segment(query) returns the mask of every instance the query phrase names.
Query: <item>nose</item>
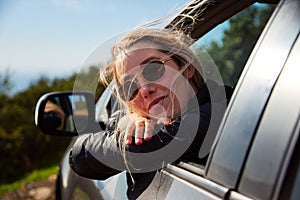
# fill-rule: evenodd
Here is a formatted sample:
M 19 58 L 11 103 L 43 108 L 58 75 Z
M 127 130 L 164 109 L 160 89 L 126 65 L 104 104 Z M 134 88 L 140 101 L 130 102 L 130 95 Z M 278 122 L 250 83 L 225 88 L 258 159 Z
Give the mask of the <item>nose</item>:
M 150 97 L 151 97 L 151 96 L 154 92 L 155 94 L 156 88 L 153 84 L 149 83 L 148 84 L 144 84 L 140 86 L 140 93 L 142 97 L 142 98 L 147 99 Z

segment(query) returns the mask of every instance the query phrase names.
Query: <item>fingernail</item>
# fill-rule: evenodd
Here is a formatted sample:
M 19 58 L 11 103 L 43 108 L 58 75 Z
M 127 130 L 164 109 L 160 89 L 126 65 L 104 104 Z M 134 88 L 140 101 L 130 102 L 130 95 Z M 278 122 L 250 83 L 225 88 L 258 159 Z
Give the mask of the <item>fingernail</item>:
M 143 142 L 141 138 L 136 138 L 136 143 L 135 141 L 136 145 L 141 145 Z
M 131 145 L 132 141 L 129 139 L 126 140 L 126 145 Z
M 153 135 L 150 135 L 146 134 L 144 140 L 148 141 L 151 140 L 152 136 Z

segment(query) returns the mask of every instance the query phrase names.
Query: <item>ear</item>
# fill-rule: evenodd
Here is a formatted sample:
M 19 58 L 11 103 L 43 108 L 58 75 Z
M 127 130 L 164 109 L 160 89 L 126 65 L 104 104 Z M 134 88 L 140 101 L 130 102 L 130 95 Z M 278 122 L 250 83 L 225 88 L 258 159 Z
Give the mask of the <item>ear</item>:
M 194 76 L 195 72 L 195 67 L 194 69 L 193 65 L 190 64 L 185 71 L 185 76 L 189 79 L 190 79 Z

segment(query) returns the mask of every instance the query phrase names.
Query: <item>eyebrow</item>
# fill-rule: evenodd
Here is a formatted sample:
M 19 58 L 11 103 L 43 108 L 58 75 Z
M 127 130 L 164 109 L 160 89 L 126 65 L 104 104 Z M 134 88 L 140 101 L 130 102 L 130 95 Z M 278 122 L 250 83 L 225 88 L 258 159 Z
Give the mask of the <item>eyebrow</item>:
M 160 58 L 156 56 L 152 56 L 146 59 L 141 62 L 141 65 L 146 64 L 154 60 L 160 60 L 164 58 Z

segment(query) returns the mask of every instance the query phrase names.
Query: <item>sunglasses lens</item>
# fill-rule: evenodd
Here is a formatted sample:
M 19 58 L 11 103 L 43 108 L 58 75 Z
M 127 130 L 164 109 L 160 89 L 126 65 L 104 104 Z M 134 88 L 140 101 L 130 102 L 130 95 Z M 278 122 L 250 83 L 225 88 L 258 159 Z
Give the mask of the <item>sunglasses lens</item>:
M 124 84 L 119 87 L 119 94 L 122 99 L 126 101 L 129 101 L 135 98 L 135 97 L 138 93 L 138 85 L 133 81 L 126 81 Z
M 154 61 L 145 65 L 143 69 L 143 76 L 147 81 L 151 82 L 159 80 L 162 76 L 165 70 L 165 68 L 164 64 L 160 61 Z
M 144 66 L 142 73 L 143 76 L 146 81 L 153 82 L 159 80 L 163 75 L 165 71 L 165 67 L 162 61 L 152 61 Z M 137 96 L 139 88 L 137 82 L 136 84 L 135 80 L 131 80 L 133 81 L 126 81 L 122 86 L 121 84 L 118 90 L 120 97 L 125 101 L 130 101 L 134 99 Z

